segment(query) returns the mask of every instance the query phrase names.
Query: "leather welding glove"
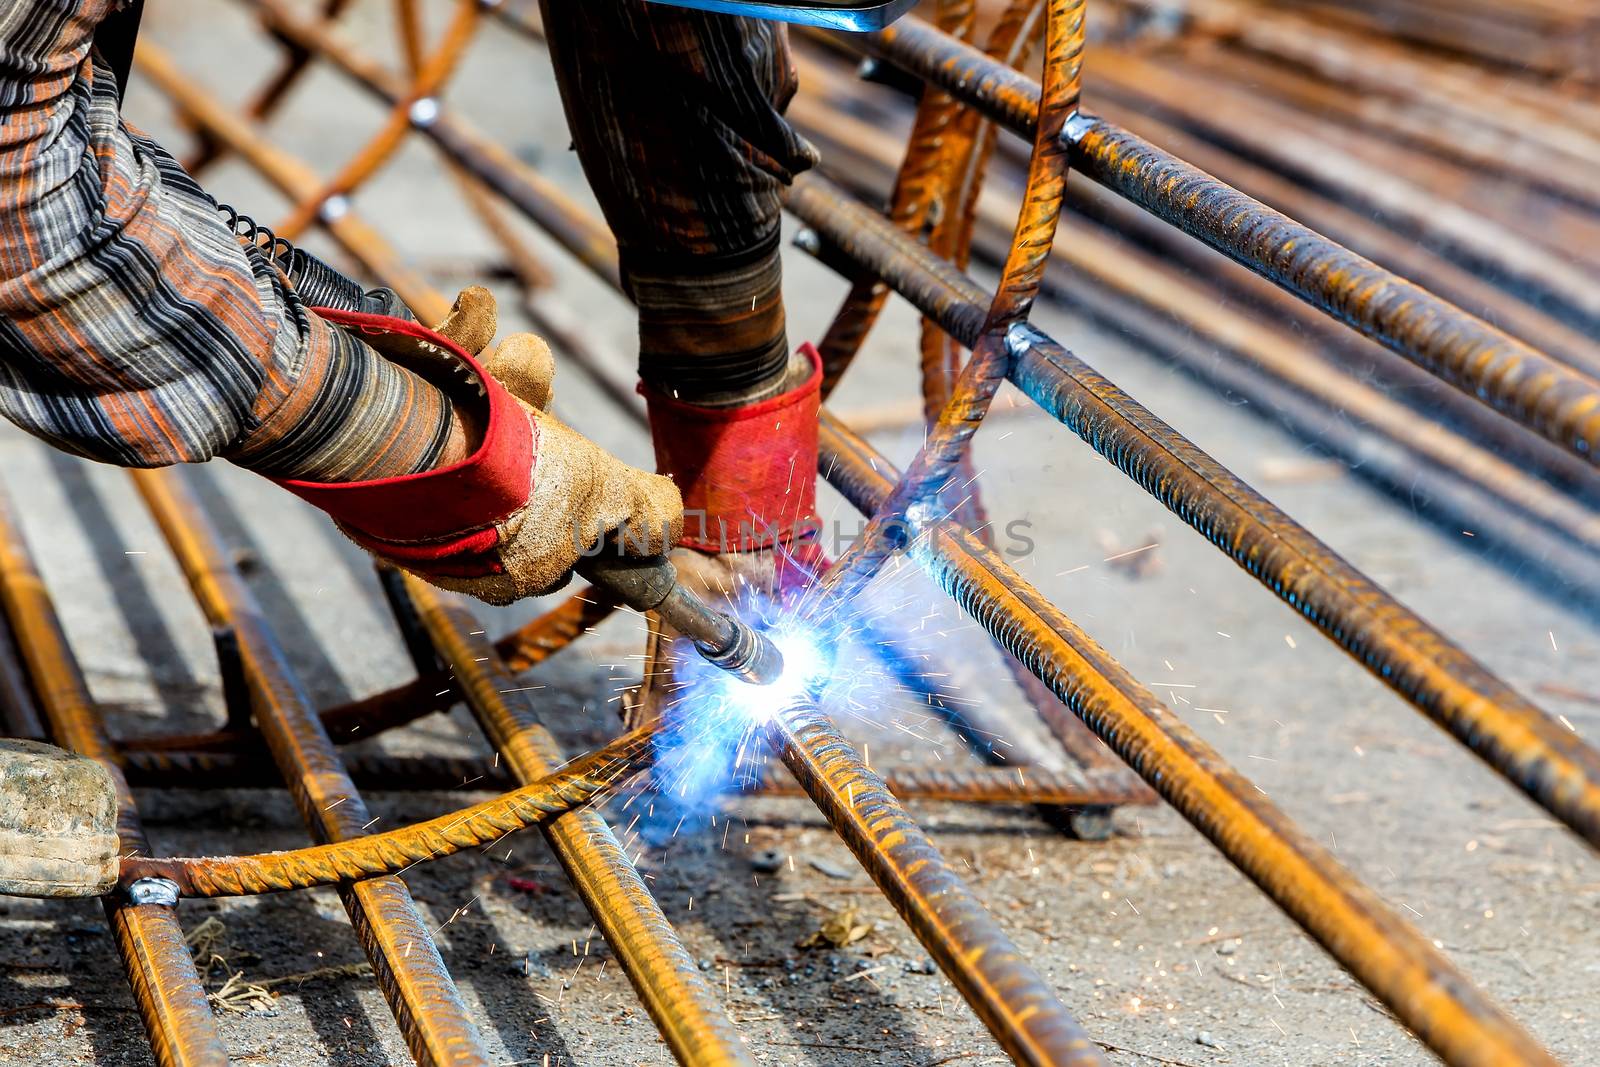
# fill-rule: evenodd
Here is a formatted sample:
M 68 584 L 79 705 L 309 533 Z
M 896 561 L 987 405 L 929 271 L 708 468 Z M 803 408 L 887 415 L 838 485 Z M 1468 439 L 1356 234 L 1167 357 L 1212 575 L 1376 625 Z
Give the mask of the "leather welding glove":
M 478 362 L 497 329 L 494 299 L 484 288 L 465 289 L 437 331 L 394 317 L 317 309 L 320 315 L 356 333 L 382 355 L 432 380 L 454 373 L 456 413 L 475 431 L 479 443 L 465 460 L 432 471 L 375 481 L 333 484 L 281 479 L 280 484 L 332 516 L 342 531 L 376 556 L 433 583 L 498 605 L 560 589 L 585 551 L 609 537 L 626 553 L 647 556 L 667 551 L 682 534 L 682 501 L 671 479 L 629 467 L 548 413 L 554 365 L 548 346 L 532 334 L 510 334 Z

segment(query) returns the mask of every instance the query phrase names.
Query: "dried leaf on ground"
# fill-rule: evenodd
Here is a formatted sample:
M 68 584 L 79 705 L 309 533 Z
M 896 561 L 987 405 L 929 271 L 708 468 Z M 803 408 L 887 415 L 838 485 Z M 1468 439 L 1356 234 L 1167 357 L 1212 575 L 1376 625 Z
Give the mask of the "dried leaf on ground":
M 841 948 L 865 938 L 874 928 L 872 921 L 864 921 L 859 918 L 857 908 L 852 905 L 842 909 L 831 911 L 822 923 L 819 929 L 797 942 L 797 948 L 819 948 L 824 947 Z

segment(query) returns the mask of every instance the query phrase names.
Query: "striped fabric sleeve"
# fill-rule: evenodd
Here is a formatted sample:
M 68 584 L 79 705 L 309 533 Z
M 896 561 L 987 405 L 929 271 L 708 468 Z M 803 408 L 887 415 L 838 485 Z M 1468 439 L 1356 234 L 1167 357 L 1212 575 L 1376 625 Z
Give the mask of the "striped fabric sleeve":
M 439 460 L 452 424 L 450 401 L 436 386 L 384 359 L 357 338 L 309 313 L 263 253 L 239 243 L 213 203 L 166 152 L 121 122 L 111 73 L 93 61 L 90 37 L 115 0 L 22 0 L 0 6 L 0 412 L 22 428 L 70 452 L 123 466 L 155 466 L 225 457 L 269 475 L 344 482 L 425 470 Z

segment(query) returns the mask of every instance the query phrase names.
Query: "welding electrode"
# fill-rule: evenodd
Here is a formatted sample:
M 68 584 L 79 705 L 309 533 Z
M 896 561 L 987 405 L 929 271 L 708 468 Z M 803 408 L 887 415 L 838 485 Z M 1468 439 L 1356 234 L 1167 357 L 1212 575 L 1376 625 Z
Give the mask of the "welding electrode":
M 762 685 L 774 683 L 783 672 L 783 657 L 771 640 L 748 625 L 714 609 L 679 583 L 676 570 L 665 555 L 642 559 L 606 553 L 580 562 L 577 572 L 594 584 L 611 592 L 623 603 L 641 612 L 655 610 L 665 624 L 692 640 L 699 653 L 711 663 L 745 681 Z

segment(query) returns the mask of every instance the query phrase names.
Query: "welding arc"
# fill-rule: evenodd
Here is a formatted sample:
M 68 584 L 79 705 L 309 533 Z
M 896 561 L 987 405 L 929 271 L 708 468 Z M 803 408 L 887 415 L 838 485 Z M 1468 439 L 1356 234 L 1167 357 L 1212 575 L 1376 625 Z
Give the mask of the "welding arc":
M 399 872 L 410 866 L 494 841 L 591 802 L 654 762 L 653 726 L 633 731 L 556 772 L 485 802 L 400 829 L 350 840 L 284 852 L 228 857 L 170 858 L 125 858 L 121 865 L 121 885 L 149 877 L 168 878 L 177 884 L 182 895 L 192 897 L 240 896 L 305 888 Z

